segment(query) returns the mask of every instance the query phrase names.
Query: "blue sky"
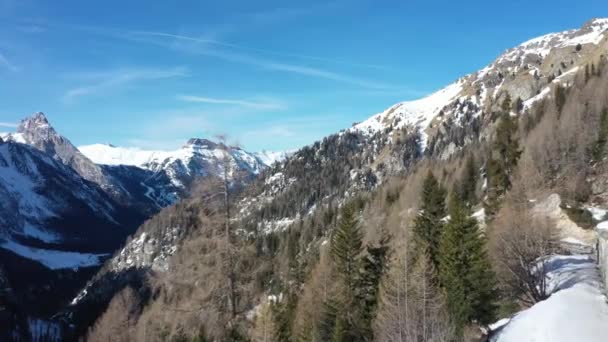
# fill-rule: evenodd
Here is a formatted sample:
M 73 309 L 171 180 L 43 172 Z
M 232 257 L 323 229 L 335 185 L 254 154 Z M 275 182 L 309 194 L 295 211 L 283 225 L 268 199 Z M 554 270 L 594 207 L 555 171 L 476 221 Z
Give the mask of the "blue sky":
M 538 35 L 578 27 L 590 18 L 608 16 L 608 7 L 604 1 L 545 0 L 527 1 L 417 1 L 375 1 L 371 0 L 301 1 L 69 1 L 0 0 L 0 131 L 10 131 L 20 119 L 35 111 L 44 111 L 57 129 L 77 145 L 99 142 L 159 149 L 171 149 L 180 146 L 190 137 L 210 137 L 223 132 L 250 150 L 281 150 L 302 146 L 368 117 L 400 101 L 418 98 L 486 65 L 506 49 Z

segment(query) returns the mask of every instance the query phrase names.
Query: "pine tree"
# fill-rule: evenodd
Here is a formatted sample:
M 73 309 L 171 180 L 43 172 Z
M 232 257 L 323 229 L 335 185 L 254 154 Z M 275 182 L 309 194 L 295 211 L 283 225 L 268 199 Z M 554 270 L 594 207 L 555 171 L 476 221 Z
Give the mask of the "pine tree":
M 504 112 L 508 113 L 511 109 L 512 104 L 511 103 L 511 97 L 509 93 L 507 91 L 505 98 L 502 103 L 501 106 L 502 112 Z
M 362 240 L 363 236 L 360 230 L 356 216 L 355 210 L 352 204 L 347 204 L 342 211 L 342 215 L 339 221 L 338 226 L 332 237 L 331 244 L 331 253 L 337 273 L 345 288 L 349 295 L 355 294 L 356 280 L 356 275 L 358 270 L 359 260 L 362 250 Z
M 455 196 L 450 201 L 450 219 L 447 224 L 441 241 L 439 279 L 446 293 L 448 310 L 453 321 L 458 335 L 462 335 L 463 329 L 468 322 L 477 322 L 482 325 L 486 325 L 494 321 L 496 308 L 495 301 L 497 296 L 495 278 L 486 252 L 485 239 L 480 233 L 477 220 L 471 217 L 471 210 Z
M 362 333 L 365 340 L 373 340 L 372 322 L 376 314 L 376 310 L 378 306 L 379 289 L 380 281 L 389 266 L 389 250 L 390 236 L 384 231 L 378 245 L 366 247 L 367 253 L 361 262 L 361 266 L 358 286 L 357 301 L 361 308 L 361 315 Z
M 555 89 L 555 102 L 558 113 L 558 118 L 561 113 L 566 101 L 566 88 L 558 84 Z M 593 69 L 592 74 L 593 75 L 594 74 L 594 70 Z
M 513 111 L 519 114 L 523 111 L 524 107 L 524 103 L 520 96 L 519 96 L 513 104 Z
M 297 305 L 297 296 L 293 294 L 288 294 L 284 302 L 271 305 L 272 311 L 271 315 L 274 319 L 273 325 L 274 329 L 274 340 L 280 342 L 292 342 L 293 340 L 292 326 Z
M 438 264 L 438 251 L 441 234 L 444 224 L 442 220 L 446 217 L 446 213 L 445 202 L 446 192 L 441 186 L 431 171 L 424 180 L 421 196 L 421 201 L 420 210 L 414 221 L 414 225 L 413 229 L 416 239 L 428 246 L 431 259 L 436 268 Z
M 458 192 L 462 200 L 469 205 L 474 205 L 477 201 L 476 191 L 478 178 L 478 172 L 477 167 L 474 156 L 470 155 L 466 161 L 465 167 L 463 171 L 461 182 L 459 183 Z
M 486 213 L 490 218 L 497 212 L 503 195 L 511 188 L 512 178 L 521 153 L 516 135 L 518 130 L 517 120 L 507 113 L 502 113 L 500 122 L 497 127 L 495 140 L 493 141 L 492 148 L 486 167 L 486 172 L 488 181 L 487 198 L 485 205 Z
M 359 269 L 362 251 L 362 234 L 360 230 L 356 216 L 355 207 L 352 203 L 346 205 L 342 211 L 342 214 L 337 227 L 332 237 L 330 250 L 336 273 L 337 278 L 340 283 L 340 296 L 336 300 L 336 317 L 332 339 L 332 341 L 358 341 L 361 337 L 361 324 L 360 303 L 357 303 L 356 298 L 358 287 Z

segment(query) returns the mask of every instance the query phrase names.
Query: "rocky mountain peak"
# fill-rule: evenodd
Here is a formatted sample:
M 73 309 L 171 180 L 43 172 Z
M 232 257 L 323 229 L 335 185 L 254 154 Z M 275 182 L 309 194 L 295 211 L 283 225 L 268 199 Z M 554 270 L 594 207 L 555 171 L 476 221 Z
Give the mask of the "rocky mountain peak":
M 42 140 L 47 140 L 53 137 L 57 136 L 57 134 L 53 127 L 50 124 L 47 118 L 43 112 L 37 112 L 22 120 L 17 128 L 17 133 L 22 134 L 26 141 L 30 144 Z
M 21 121 L 21 123 L 18 128 L 18 131 L 21 132 L 25 130 L 41 127 L 49 126 L 49 122 L 47 118 L 43 112 L 37 112 L 26 118 Z
M 187 141 L 185 147 L 191 146 L 195 146 L 200 148 L 213 149 L 217 148 L 218 144 L 210 140 L 203 138 L 192 138 Z

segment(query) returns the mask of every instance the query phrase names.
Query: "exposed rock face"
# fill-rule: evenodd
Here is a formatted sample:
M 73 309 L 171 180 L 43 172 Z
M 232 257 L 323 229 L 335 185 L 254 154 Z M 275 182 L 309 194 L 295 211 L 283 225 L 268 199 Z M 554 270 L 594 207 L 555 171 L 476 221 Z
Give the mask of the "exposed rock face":
M 49 123 L 46 117 L 43 113 L 39 112 L 34 114 L 30 117 L 22 120 L 17 129 L 17 133 L 20 134 L 26 143 L 44 152 L 75 170 L 80 175 L 85 179 L 100 185 L 105 190 L 109 190 L 116 192 L 111 181 L 103 172 L 101 168 L 86 157 L 68 140 L 64 137 L 58 134 L 55 130 Z

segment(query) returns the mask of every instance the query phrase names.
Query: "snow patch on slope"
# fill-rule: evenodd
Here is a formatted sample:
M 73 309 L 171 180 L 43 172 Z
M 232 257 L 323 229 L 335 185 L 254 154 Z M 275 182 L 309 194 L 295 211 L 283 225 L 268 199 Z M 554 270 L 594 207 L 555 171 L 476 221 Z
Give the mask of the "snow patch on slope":
M 23 245 L 11 240 L 7 240 L 7 241 L 0 243 L 0 247 L 11 251 L 21 256 L 35 261 L 40 263 L 46 267 L 53 270 L 62 269 L 74 269 L 99 265 L 104 257 L 108 256 L 108 254 L 93 254 L 72 252 L 35 248 Z

